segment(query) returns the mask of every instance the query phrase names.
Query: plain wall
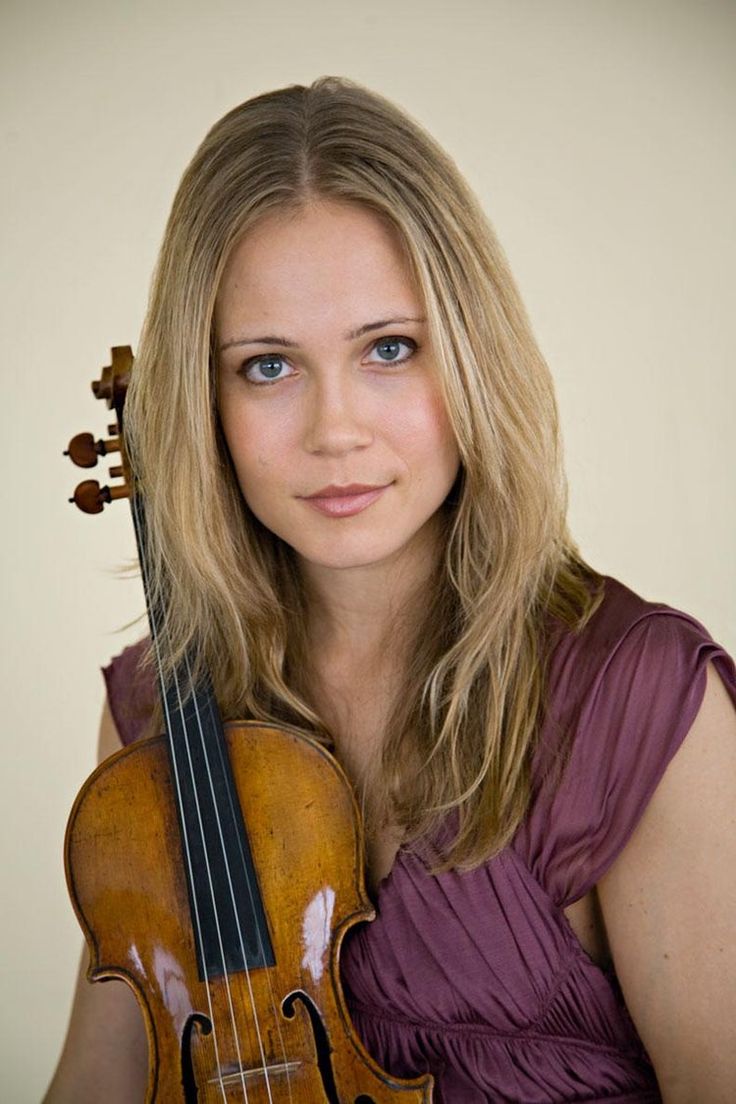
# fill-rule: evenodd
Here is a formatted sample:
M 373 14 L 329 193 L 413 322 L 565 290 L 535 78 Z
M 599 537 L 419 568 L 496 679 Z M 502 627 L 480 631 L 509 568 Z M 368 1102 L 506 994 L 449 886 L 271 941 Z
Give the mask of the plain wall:
M 0 9 L 2 108 L 2 429 L 3 737 L 0 1079 L 4 1102 L 37 1102 L 52 1072 L 65 1029 L 81 936 L 67 898 L 62 865 L 63 830 L 75 793 L 93 764 L 103 687 L 98 668 L 141 628 L 117 629 L 143 612 L 139 582 L 115 574 L 134 554 L 131 520 L 123 503 L 92 519 L 66 503 L 82 473 L 60 455 L 70 437 L 83 428 L 103 435 L 108 417 L 88 388 L 115 344 L 136 344 L 157 249 L 179 176 L 207 128 L 231 106 L 263 91 L 328 74 L 349 76 L 397 101 L 438 137 L 476 189 L 508 254 L 558 387 L 571 489 L 571 525 L 588 560 L 645 595 L 694 613 L 732 651 L 736 650 L 733 382 L 736 163 L 733 137 L 736 9 L 733 3 L 654 0 L 425 0 L 301 3 L 294 0 L 5 3 Z

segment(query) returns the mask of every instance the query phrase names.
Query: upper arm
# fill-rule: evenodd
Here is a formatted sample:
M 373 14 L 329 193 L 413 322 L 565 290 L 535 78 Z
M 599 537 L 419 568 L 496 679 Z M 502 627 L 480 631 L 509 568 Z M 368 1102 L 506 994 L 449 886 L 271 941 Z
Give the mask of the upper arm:
M 126 983 L 114 980 L 91 983 L 86 978 L 88 954 L 85 946 L 82 956 L 67 1034 L 57 1068 L 43 1104 L 98 1104 L 102 1098 L 108 1104 L 139 1104 L 145 1097 L 148 1066 L 147 1042 L 143 1019 L 135 997 Z M 106 699 L 100 724 L 97 761 L 102 761 L 122 746 L 119 735 Z
M 612 954 L 627 1006 L 655 1067 L 665 1101 L 671 1104 L 697 1099 L 700 1104 L 730 1103 L 736 1081 L 736 768 L 736 710 L 712 664 L 708 664 L 705 696 L 690 731 L 668 766 L 630 840 L 598 884 L 598 892 Z

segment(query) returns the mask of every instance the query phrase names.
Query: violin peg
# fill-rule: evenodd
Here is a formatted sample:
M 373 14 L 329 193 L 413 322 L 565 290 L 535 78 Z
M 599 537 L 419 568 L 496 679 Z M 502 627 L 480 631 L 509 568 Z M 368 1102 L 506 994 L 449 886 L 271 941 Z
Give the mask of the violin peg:
M 87 431 L 79 434 L 72 438 L 66 451 L 64 451 L 64 455 L 69 456 L 75 465 L 86 468 L 95 466 L 98 461 L 98 451 L 96 447 L 93 435 Z
M 119 451 L 120 447 L 120 441 L 118 437 L 113 437 L 107 440 L 101 440 L 95 441 L 91 433 L 85 432 L 76 435 L 70 442 L 68 448 L 63 454 L 69 456 L 76 465 L 85 468 L 94 467 L 97 463 L 100 455 L 105 455 L 110 452 Z
M 101 487 L 96 480 L 87 480 L 80 483 L 75 490 L 74 494 L 68 501 L 75 504 L 83 512 L 90 514 L 101 513 L 105 505 L 115 499 L 129 497 L 129 490 L 126 484 L 112 487 L 106 486 Z
M 109 488 L 101 488 L 98 482 L 93 480 L 88 480 L 80 483 L 76 488 L 73 496 L 69 499 L 69 503 L 74 503 L 81 511 L 90 514 L 100 513 L 103 509 L 105 504 L 110 501 Z

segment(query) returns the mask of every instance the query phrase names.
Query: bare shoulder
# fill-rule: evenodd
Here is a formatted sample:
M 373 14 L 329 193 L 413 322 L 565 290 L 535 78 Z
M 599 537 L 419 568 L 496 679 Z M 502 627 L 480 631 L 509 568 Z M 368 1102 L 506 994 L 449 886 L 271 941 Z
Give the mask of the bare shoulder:
M 57 1068 L 44 1100 L 44 1104 L 97 1104 L 103 1099 L 109 1104 L 139 1104 L 145 1097 L 148 1066 L 148 1047 L 143 1019 L 134 994 L 124 982 L 113 980 L 91 983 L 86 979 L 88 954 L 85 946 L 82 954 L 67 1034 Z M 98 760 L 102 761 L 123 746 L 107 701 L 102 712 L 98 743 Z
M 702 704 L 686 738 L 669 765 L 633 835 L 597 888 L 613 959 L 629 1010 L 651 1057 L 667 1104 L 696 1099 L 704 1104 L 732 1101 L 736 1068 L 736 709 L 714 666 L 710 664 Z
M 110 707 L 109 700 L 106 696 L 100 721 L 98 740 L 98 763 L 102 762 L 122 747 L 122 741 Z

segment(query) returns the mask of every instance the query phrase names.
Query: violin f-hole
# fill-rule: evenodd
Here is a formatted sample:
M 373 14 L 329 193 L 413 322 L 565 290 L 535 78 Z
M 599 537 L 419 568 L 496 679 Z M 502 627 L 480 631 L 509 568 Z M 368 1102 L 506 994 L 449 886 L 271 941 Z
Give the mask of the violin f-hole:
M 282 1002 L 282 1012 L 288 1019 L 295 1015 L 295 1005 L 298 1000 L 305 1007 L 311 1023 L 317 1057 L 318 1066 L 328 1104 L 344 1104 L 338 1096 L 332 1065 L 331 1054 L 332 1050 L 327 1033 L 317 1007 L 306 992 L 302 990 L 295 990 L 287 995 Z M 366 1094 L 361 1094 L 355 1098 L 354 1104 L 375 1104 L 374 1099 Z
M 192 1050 L 191 1041 L 192 1033 L 196 1025 L 203 1035 L 209 1035 L 212 1030 L 212 1023 L 204 1014 L 195 1012 L 190 1015 L 185 1024 L 181 1042 L 181 1058 L 182 1084 L 184 1096 L 184 1104 L 197 1104 L 198 1098 L 198 1093 L 192 1058 Z

